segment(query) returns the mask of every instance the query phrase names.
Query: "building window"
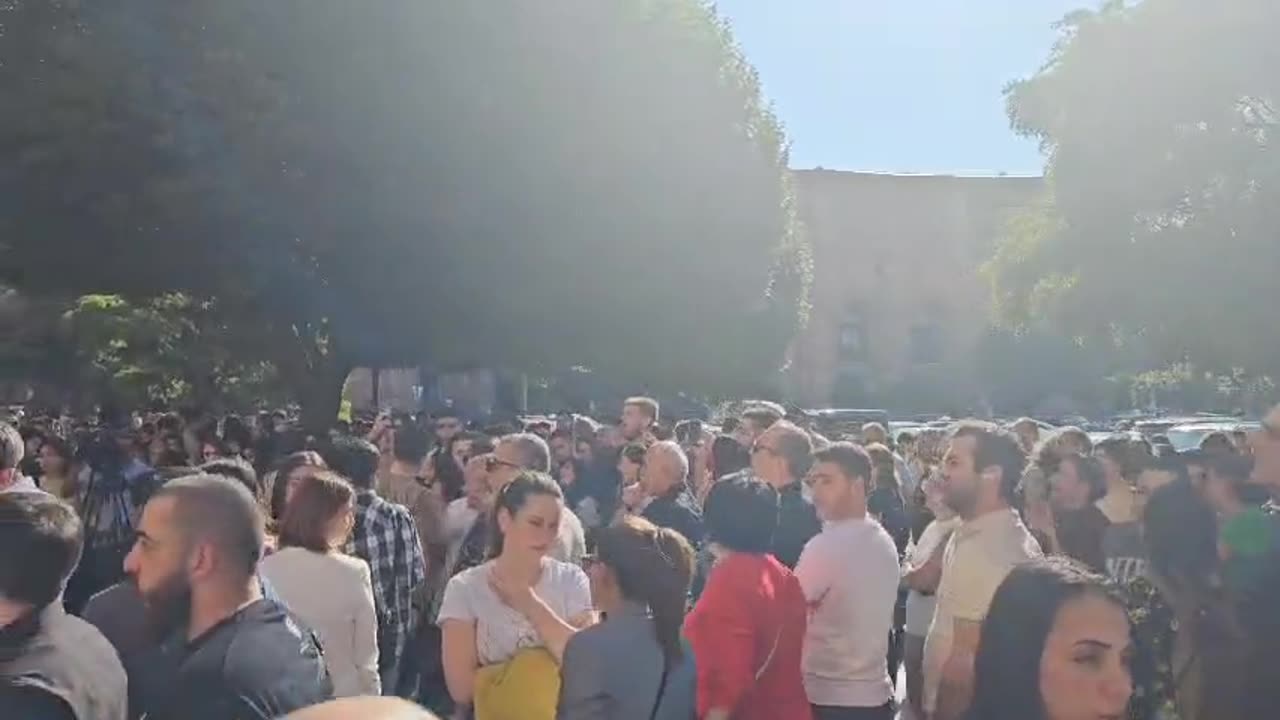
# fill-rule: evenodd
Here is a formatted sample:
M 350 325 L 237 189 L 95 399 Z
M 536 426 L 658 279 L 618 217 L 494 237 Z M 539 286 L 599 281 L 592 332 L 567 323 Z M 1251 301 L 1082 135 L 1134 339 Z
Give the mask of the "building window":
M 910 362 L 917 365 L 942 363 L 944 354 L 944 343 L 941 329 L 937 323 L 930 322 L 916 325 L 911 328 L 909 339 Z
M 839 358 L 843 363 L 859 362 L 865 359 L 866 349 L 863 329 L 860 320 L 854 317 L 847 317 L 841 324 L 839 330 Z

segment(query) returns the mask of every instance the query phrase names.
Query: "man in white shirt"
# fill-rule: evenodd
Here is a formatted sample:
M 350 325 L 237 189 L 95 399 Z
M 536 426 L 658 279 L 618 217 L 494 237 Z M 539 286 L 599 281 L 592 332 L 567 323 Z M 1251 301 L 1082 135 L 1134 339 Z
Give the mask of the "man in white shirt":
M 962 524 L 954 531 L 945 550 L 935 612 L 925 644 L 924 671 L 924 707 L 932 720 L 956 720 L 967 710 L 972 692 L 974 659 L 978 646 L 980 628 L 996 589 L 1015 566 L 1041 555 L 1040 547 L 1010 506 L 1026 460 L 1013 433 L 988 423 L 966 422 L 953 429 L 941 470 L 945 503 L 957 512 Z
M 25 453 L 25 443 L 17 430 L 7 423 L 0 422 L 0 494 L 9 493 L 45 493 L 34 482 L 31 478 L 25 476 L 18 470 Z
M 867 517 L 867 497 L 872 465 L 865 451 L 849 442 L 837 442 L 815 453 L 808 479 L 817 511 L 824 524 L 822 531 L 806 544 L 795 569 L 812 611 L 807 628 L 802 666 L 805 686 L 816 720 L 892 720 L 894 686 L 888 675 L 887 652 L 899 582 L 898 555 L 892 538 L 875 520 Z

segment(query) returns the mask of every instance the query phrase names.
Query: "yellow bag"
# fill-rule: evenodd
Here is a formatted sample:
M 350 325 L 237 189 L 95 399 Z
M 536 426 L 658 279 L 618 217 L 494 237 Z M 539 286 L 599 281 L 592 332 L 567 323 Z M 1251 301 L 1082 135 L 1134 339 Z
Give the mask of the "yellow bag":
M 528 648 L 520 651 L 507 662 L 481 668 L 477 673 L 474 695 L 474 720 L 555 720 L 560 684 L 560 670 L 552 655 L 543 648 Z

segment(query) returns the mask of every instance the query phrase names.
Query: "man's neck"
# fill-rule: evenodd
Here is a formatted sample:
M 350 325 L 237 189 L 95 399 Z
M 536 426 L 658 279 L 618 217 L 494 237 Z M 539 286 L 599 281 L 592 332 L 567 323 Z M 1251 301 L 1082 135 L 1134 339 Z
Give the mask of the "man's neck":
M 836 523 L 853 520 L 861 520 L 866 518 L 867 514 L 867 508 L 865 503 L 851 503 L 836 510 L 826 522 Z
M 1007 512 L 1009 508 L 1008 504 L 998 500 L 977 503 L 972 513 L 962 516 L 965 522 L 970 522 L 994 513 L 1005 511 Z
M 208 589 L 202 593 L 192 593 L 192 611 L 187 633 L 187 641 L 192 641 L 202 636 L 215 626 L 254 602 L 262 599 L 261 587 L 257 576 L 253 574 L 243 586 L 237 583 L 234 587 Z
M 783 476 L 769 481 L 769 483 L 776 491 L 781 492 L 794 484 L 798 481 L 788 476 Z
M 6 470 L 0 470 L 0 490 L 7 489 L 16 483 L 20 477 L 16 469 L 8 469 Z

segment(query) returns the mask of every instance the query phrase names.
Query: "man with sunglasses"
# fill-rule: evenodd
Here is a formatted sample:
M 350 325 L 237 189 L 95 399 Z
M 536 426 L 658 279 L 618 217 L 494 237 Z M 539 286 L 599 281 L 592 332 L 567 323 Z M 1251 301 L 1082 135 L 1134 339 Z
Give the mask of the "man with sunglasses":
M 482 563 L 487 559 L 487 548 L 491 532 L 491 504 L 498 494 L 521 473 L 529 470 L 550 474 L 550 451 L 545 441 L 531 433 L 517 433 L 504 436 L 496 442 L 493 452 L 485 458 L 486 480 L 490 491 L 487 500 L 490 505 L 485 507 L 464 538 L 457 561 L 451 571 L 451 576 Z M 585 553 L 585 534 L 582 524 L 573 512 L 566 509 L 561 515 L 557 543 L 551 550 L 551 556 L 564 562 L 578 564 Z
M 779 421 L 758 437 L 751 446 L 751 468 L 756 477 L 768 483 L 779 493 L 780 503 L 779 520 L 774 539 L 774 556 L 789 568 L 794 568 L 806 543 L 821 531 L 821 524 L 813 504 L 804 494 L 801 479 L 806 477 L 812 464 L 813 447 L 811 438 L 804 430 L 787 421 Z

